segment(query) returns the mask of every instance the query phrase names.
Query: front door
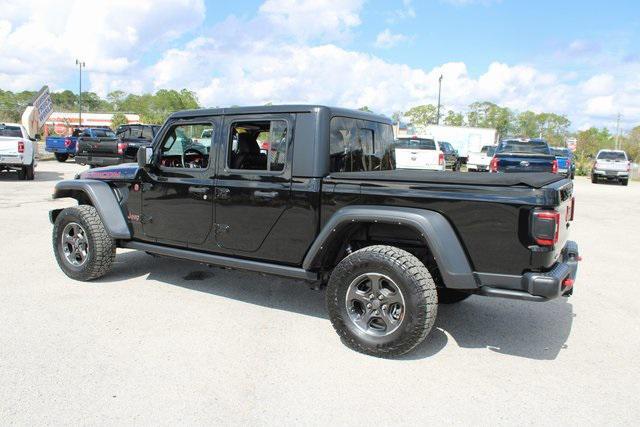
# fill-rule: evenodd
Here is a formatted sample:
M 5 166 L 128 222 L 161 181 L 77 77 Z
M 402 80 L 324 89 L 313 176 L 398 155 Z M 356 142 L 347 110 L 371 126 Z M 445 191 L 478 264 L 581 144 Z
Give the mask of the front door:
M 143 191 L 142 222 L 145 236 L 162 243 L 201 244 L 206 240 L 213 227 L 214 179 L 216 144 L 220 120 L 216 118 L 173 122 L 164 127 L 158 143 L 154 144 L 154 166 L 144 173 L 142 191 Z
M 235 253 L 248 253 L 257 251 L 268 237 L 269 233 L 289 204 L 291 185 L 291 151 L 293 116 L 286 114 L 226 117 L 225 121 L 218 159 L 218 171 L 215 190 L 216 198 L 215 216 L 216 228 L 216 241 L 219 246 Z

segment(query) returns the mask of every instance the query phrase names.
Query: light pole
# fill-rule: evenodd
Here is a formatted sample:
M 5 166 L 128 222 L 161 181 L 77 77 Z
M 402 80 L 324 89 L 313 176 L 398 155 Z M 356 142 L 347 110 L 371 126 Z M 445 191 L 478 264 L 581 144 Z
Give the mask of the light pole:
M 76 63 L 79 67 L 79 119 L 78 126 L 81 127 L 82 125 L 82 68 L 85 68 L 86 66 L 84 62 L 77 59 L 76 58 Z
M 437 123 L 435 124 L 439 125 L 440 118 L 441 98 L 441 85 L 443 77 L 443 75 L 440 75 L 439 80 L 438 100 L 437 107 Z

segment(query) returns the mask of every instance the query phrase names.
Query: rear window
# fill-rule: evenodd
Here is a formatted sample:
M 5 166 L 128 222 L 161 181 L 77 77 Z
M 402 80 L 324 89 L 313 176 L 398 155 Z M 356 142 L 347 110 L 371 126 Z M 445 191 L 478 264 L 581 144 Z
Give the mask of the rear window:
M 418 138 L 414 139 L 413 138 L 409 139 L 402 138 L 397 140 L 396 148 L 419 149 L 432 150 L 436 150 L 435 140 L 431 139 Z
M 94 132 L 95 136 L 99 138 L 105 137 L 108 138 L 115 138 L 115 134 L 113 131 L 105 129 L 95 129 Z
M 330 172 L 352 172 L 394 169 L 391 148 L 393 144 L 393 130 L 391 125 L 382 123 L 343 117 L 335 117 L 331 119 L 330 140 Z
M 625 154 L 622 152 L 605 151 L 598 154 L 597 159 L 600 160 L 626 161 L 627 160 Z
M 550 150 L 546 142 L 539 140 L 530 140 L 526 141 L 518 140 L 505 140 L 500 143 L 496 151 L 496 152 L 501 153 L 528 154 L 551 154 Z
M 559 157 L 568 157 L 570 156 L 569 149 L 553 148 L 551 150 L 553 155 Z
M 8 126 L 0 125 L 0 137 L 22 137 L 22 133 L 20 127 L 14 126 Z
M 490 149 L 493 149 L 495 152 L 495 148 L 494 146 L 486 145 L 488 146 L 483 146 L 481 150 L 481 153 L 488 153 Z

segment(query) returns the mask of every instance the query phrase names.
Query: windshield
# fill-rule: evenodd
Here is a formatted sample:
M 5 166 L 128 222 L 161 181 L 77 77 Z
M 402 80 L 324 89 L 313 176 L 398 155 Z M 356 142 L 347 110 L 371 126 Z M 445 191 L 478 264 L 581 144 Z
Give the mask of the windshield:
M 552 148 L 551 150 L 553 155 L 557 157 L 570 157 L 570 154 L 568 149 L 560 148 Z
M 417 139 L 407 139 L 401 138 L 403 139 L 398 139 L 397 148 L 418 149 L 434 150 L 436 149 L 435 145 L 435 141 L 432 139 L 425 139 L 421 138 Z
M 495 154 L 496 150 L 496 147 L 494 146 L 490 146 L 486 152 L 486 155 L 491 157 Z
M 626 157 L 624 153 L 622 152 L 606 151 L 598 154 L 597 159 L 598 160 L 605 160 L 622 161 L 626 161 Z
M 543 154 L 547 155 L 551 154 L 547 143 L 541 140 L 506 140 L 501 142 L 496 151 L 498 153 L 528 154 Z
M 489 153 L 489 150 L 493 150 L 492 149 L 495 151 L 495 147 L 494 146 L 486 145 L 488 146 L 483 146 L 481 150 L 481 153 Z
M 8 126 L 0 125 L 0 137 L 18 137 L 18 138 L 22 137 L 22 135 L 20 127 L 14 126 Z

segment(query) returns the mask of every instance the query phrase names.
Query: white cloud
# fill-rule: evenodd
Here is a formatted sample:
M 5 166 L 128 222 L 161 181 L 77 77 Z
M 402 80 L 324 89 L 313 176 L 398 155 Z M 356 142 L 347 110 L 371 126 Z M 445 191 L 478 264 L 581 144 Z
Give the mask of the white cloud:
M 439 0 L 443 3 L 451 4 L 452 5 L 456 6 L 481 5 L 488 6 L 492 4 L 499 3 L 503 0 Z
M 375 47 L 385 49 L 393 47 L 402 42 L 404 42 L 409 39 L 406 35 L 398 33 L 393 33 L 388 28 L 378 34 L 374 43 Z
M 85 61 L 88 70 L 100 73 L 123 73 L 137 64 L 139 56 L 170 41 L 187 32 L 200 26 L 204 18 L 205 8 L 202 0 L 113 0 L 108 2 L 92 0 L 73 0 L 50 2 L 41 0 L 0 2 L 0 58 L 0 86 L 9 89 L 34 89 L 45 83 L 55 86 L 63 81 L 66 73 L 73 69 L 75 57 Z
M 605 73 L 596 75 L 590 78 L 581 84 L 581 89 L 586 95 L 595 96 L 609 94 L 614 90 L 615 80 L 613 76 Z
M 361 21 L 359 16 L 364 0 L 267 0 L 259 7 L 259 13 L 269 21 L 269 30 L 292 36 L 299 41 L 318 39 L 327 41 L 341 39 L 348 35 L 349 30 L 360 25 Z

